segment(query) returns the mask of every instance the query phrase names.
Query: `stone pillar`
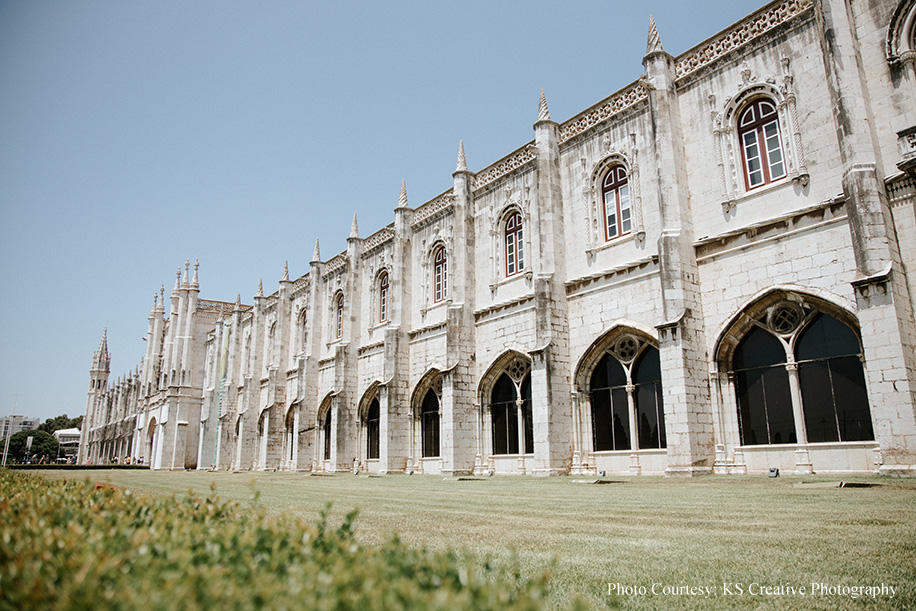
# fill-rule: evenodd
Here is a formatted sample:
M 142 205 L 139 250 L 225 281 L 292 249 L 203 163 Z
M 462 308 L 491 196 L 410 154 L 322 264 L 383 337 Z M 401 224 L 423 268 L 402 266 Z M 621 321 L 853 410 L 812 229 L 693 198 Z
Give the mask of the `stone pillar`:
M 840 154 L 844 169 L 842 181 L 857 270 L 854 286 L 866 366 L 870 404 L 876 437 L 883 457 L 882 473 L 916 473 L 916 326 L 890 207 L 882 177 L 886 175 L 878 148 L 873 114 L 851 8 L 846 0 L 825 0 L 816 5 L 824 59 Z
M 662 228 L 658 243 L 661 290 L 665 322 L 657 326 L 663 384 L 668 461 L 667 475 L 691 475 L 711 472 L 714 459 L 713 427 L 706 373 L 706 360 L 697 264 L 693 243 L 694 237 L 687 188 L 687 173 L 675 80 L 675 59 L 663 50 L 653 20 L 650 24 L 649 42 L 643 62 L 646 69 L 645 85 L 648 90 L 652 123 L 652 145 L 656 167 L 656 189 Z
M 535 349 L 530 352 L 532 359 L 532 415 L 534 434 L 533 475 L 568 474 L 572 459 L 573 416 L 569 398 L 570 380 L 569 376 L 568 317 L 564 280 L 566 275 L 565 252 L 566 248 L 559 152 L 559 125 L 550 118 L 543 90 L 540 97 L 538 119 L 535 123 L 536 171 L 537 179 L 531 226 L 528 230 L 534 252 L 531 263 L 533 269 L 535 297 Z

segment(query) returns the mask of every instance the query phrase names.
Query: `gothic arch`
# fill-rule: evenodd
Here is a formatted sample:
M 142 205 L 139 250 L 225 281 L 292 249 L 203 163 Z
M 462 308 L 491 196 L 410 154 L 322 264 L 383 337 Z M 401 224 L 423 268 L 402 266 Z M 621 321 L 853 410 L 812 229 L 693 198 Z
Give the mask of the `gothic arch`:
M 724 323 L 715 336 L 714 359 L 721 373 L 729 369 L 735 349 L 747 332 L 759 324 L 758 320 L 780 303 L 792 303 L 825 313 L 841 321 L 852 329 L 859 335 L 859 324 L 852 305 L 827 291 L 807 289 L 793 285 L 778 285 L 759 292 L 738 309 L 736 313 Z
M 410 400 L 411 413 L 415 418 L 418 417 L 422 403 L 428 391 L 432 389 L 437 395 L 441 402 L 442 392 L 442 377 L 443 373 L 439 368 L 431 367 L 427 371 L 420 379 L 414 388 Z
M 916 0 L 900 0 L 897 5 L 888 28 L 886 40 L 886 55 L 888 62 L 892 64 L 901 63 L 913 63 L 916 59 Z
M 517 370 L 520 365 L 524 367 L 526 371 L 517 371 L 515 375 L 509 374 L 519 385 L 524 376 L 531 368 L 531 358 L 526 354 L 518 350 L 512 349 L 508 349 L 493 361 L 481 378 L 478 384 L 479 395 L 481 398 L 481 406 L 489 404 L 489 397 L 492 392 L 494 387 L 500 376 L 508 370 L 513 365 Z
M 372 381 L 362 395 L 358 407 L 358 416 L 361 423 L 365 418 L 372 400 L 380 397 L 380 390 L 382 385 L 381 380 L 377 379 Z
M 627 337 L 631 337 L 642 343 L 638 348 L 638 353 L 632 356 L 634 361 L 647 345 L 658 347 L 658 340 L 654 329 L 636 322 L 628 320 L 623 320 L 614 324 L 589 345 L 580 357 L 576 365 L 574 378 L 575 388 L 578 392 L 587 392 L 589 387 L 589 379 L 594 368 L 604 355 L 615 347 L 616 343 Z

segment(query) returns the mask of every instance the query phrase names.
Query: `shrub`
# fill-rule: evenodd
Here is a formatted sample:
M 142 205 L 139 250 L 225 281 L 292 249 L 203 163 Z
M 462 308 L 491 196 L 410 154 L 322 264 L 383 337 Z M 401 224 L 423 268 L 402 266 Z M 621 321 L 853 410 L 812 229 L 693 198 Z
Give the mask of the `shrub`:
M 0 609 L 215 609 L 534 609 L 543 606 L 545 578 L 527 579 L 460 558 L 455 554 L 410 549 L 395 539 L 380 547 L 358 545 L 353 536 L 354 511 L 337 528 L 328 525 L 325 512 L 314 526 L 287 516 L 269 517 L 263 509 L 246 508 L 211 497 L 201 498 L 193 496 L 145 497 L 112 487 L 94 488 L 87 483 L 69 480 L 51 481 L 35 475 L 0 469 Z

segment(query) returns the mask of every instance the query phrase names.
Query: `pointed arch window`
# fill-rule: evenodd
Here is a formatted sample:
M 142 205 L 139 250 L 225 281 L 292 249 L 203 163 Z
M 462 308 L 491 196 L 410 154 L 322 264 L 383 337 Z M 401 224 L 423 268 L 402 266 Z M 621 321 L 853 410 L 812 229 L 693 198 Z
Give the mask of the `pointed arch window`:
M 850 328 L 835 318 L 820 314 L 802 331 L 797 343 L 796 352 L 808 442 L 855 441 L 873 441 L 874 437 L 858 338 Z
M 379 322 L 386 322 L 389 318 L 388 300 L 389 290 L 389 275 L 387 272 L 383 272 L 380 277 L 379 282 L 378 299 L 379 297 Z
M 300 315 L 298 320 L 299 336 L 299 348 L 300 353 L 304 353 L 306 351 L 307 343 L 307 311 L 303 310 Z
M 593 446 L 594 451 L 615 451 L 645 449 L 661 449 L 666 447 L 665 423 L 659 350 L 634 336 L 624 335 L 601 358 L 592 371 L 589 387 L 591 401 Z
M 516 211 L 509 216 L 505 224 L 505 243 L 506 265 L 506 275 L 509 276 L 515 275 L 524 269 L 524 246 L 523 223 L 522 217 L 520 213 Z
M 330 408 L 326 410 L 321 423 L 321 428 L 323 439 L 323 460 L 331 460 L 331 412 Z
M 749 190 L 783 178 L 787 175 L 784 150 L 780 130 L 778 113 L 772 101 L 766 98 L 756 98 L 741 113 L 738 120 L 738 131 L 744 168 L 745 184 Z
M 494 455 L 509 454 L 530 453 L 534 452 L 530 372 L 524 376 L 520 387 L 504 372 L 494 386 L 491 397 L 492 445 Z
M 369 407 L 366 418 L 367 436 L 367 459 L 379 459 L 380 421 L 380 404 L 377 397 L 372 400 Z
M 335 335 L 336 339 L 342 338 L 343 332 L 344 295 L 340 292 L 335 301 Z
M 604 204 L 605 234 L 606 241 L 631 233 L 632 229 L 632 219 L 629 183 L 626 169 L 621 164 L 611 168 L 606 175 L 602 184 L 602 199 Z
M 742 445 L 863 441 L 875 440 L 864 374 L 861 349 L 857 333 L 845 323 L 826 313 L 802 307 L 792 302 L 783 302 L 772 307 L 741 340 L 733 353 L 732 364 L 738 407 L 738 422 Z M 793 393 L 790 381 L 794 377 L 799 392 Z
M 440 409 L 439 398 L 433 389 L 429 389 L 425 396 L 421 407 L 422 453 L 423 458 L 440 456 Z
M 434 261 L 434 302 L 441 302 L 447 298 L 448 290 L 448 281 L 447 254 L 444 247 L 440 246 L 435 251 L 433 259 Z

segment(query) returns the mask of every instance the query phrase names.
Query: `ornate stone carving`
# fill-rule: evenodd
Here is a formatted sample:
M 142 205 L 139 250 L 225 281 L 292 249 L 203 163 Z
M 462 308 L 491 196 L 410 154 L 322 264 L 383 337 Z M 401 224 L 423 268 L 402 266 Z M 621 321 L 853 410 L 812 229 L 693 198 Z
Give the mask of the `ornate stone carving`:
M 561 125 L 560 130 L 560 142 L 564 143 L 592 127 L 610 119 L 621 112 L 648 98 L 648 90 L 642 82 L 634 82 L 609 98 Z
M 520 149 L 485 169 L 476 175 L 473 186 L 474 190 L 478 190 L 502 177 L 534 160 L 536 157 L 535 148 L 529 143 Z
M 677 78 L 680 79 L 712 63 L 725 55 L 736 52 L 739 48 L 793 18 L 805 12 L 813 6 L 812 0 L 787 0 L 769 9 L 752 15 L 722 33 L 714 39 L 680 56 L 676 63 Z

